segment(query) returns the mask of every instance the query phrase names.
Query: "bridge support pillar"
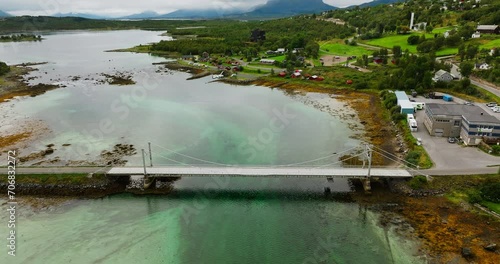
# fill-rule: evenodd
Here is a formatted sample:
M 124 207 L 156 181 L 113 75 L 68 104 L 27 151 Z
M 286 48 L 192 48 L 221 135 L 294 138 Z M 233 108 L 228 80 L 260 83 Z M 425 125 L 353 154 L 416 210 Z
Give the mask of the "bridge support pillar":
M 368 177 L 364 179 L 361 179 L 361 181 L 363 185 L 364 191 L 366 192 L 370 192 L 371 190 L 371 182 L 370 177 Z
M 150 177 L 149 175 L 145 175 L 144 178 L 144 189 L 149 189 L 153 187 L 154 188 L 156 181 L 156 177 Z

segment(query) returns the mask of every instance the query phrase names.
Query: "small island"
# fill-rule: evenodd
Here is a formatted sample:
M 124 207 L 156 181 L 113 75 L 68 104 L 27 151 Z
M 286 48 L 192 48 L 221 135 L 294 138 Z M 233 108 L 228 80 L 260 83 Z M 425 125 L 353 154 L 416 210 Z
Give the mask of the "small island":
M 43 39 L 41 35 L 29 34 L 15 34 L 11 35 L 6 35 L 0 36 L 0 42 L 14 42 L 33 41 L 40 41 Z

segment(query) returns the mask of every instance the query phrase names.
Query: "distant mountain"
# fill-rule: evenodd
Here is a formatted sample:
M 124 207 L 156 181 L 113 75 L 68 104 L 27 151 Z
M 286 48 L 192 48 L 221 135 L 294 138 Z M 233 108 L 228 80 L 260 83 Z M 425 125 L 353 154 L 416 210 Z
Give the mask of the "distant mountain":
M 0 11 L 0 17 L 11 17 L 13 16 L 1 10 Z
M 118 18 L 120 19 L 143 19 L 156 18 L 160 16 L 161 15 L 153 11 L 144 11 L 144 12 L 136 14 L 130 15 L 123 17 Z
M 310 0 L 306 1 L 302 0 L 269 0 L 267 3 L 256 8 L 252 11 L 244 14 L 245 16 L 252 17 L 282 17 L 295 15 L 300 14 L 317 13 L 329 10 L 336 9 L 336 7 L 326 4 L 321 0 Z
M 107 19 L 110 17 L 95 15 L 96 14 L 80 13 L 58 13 L 51 16 L 54 17 L 78 17 L 90 19 Z
M 195 10 L 182 9 L 166 14 L 157 16 L 156 18 L 182 18 L 199 19 L 203 19 L 220 18 L 240 14 L 247 10 L 233 9 L 215 9 Z
M 369 2 L 358 5 L 353 5 L 348 7 L 348 8 L 358 6 L 362 8 L 367 7 L 371 7 L 384 4 L 390 4 L 398 2 L 404 2 L 407 0 L 375 0 L 370 2 Z

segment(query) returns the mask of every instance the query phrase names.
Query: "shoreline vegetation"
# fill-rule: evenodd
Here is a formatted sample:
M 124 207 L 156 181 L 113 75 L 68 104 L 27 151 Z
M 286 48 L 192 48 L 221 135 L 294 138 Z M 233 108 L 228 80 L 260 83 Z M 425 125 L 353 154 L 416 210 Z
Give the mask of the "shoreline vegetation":
M 41 41 L 43 40 L 42 36 L 38 35 L 30 34 L 15 34 L 11 35 L 8 35 L 0 36 L 0 43 L 11 42 L 22 42 L 37 41 Z
M 35 85 L 30 85 L 23 77 L 32 71 L 36 71 L 38 70 L 29 66 L 34 66 L 46 64 L 48 62 L 42 62 L 40 63 L 26 63 L 10 66 L 8 72 L 1 76 L 0 77 L 0 103 L 4 102 L 18 96 L 29 96 L 34 97 L 43 94 L 48 91 L 55 89 L 62 87 L 58 85 L 40 83 Z

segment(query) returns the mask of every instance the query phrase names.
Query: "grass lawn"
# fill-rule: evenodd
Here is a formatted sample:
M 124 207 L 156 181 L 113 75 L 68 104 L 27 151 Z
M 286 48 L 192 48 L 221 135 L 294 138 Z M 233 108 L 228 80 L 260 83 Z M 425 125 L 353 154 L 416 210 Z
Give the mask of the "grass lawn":
M 451 30 L 455 28 L 455 26 L 450 26 L 446 27 L 442 27 L 433 29 L 432 33 L 438 33 L 442 34 L 449 30 Z
M 269 56 L 265 59 L 270 59 L 275 60 L 279 62 L 282 62 L 284 59 L 285 61 L 286 55 L 279 55 L 281 56 L 277 56 L 271 57 L 273 56 Z
M 279 68 L 279 67 L 275 65 L 263 64 L 259 63 L 261 62 L 252 62 L 248 64 L 249 66 L 261 68 L 266 68 L 270 69 L 275 68 L 273 69 Z
M 414 35 L 420 36 L 422 34 L 414 33 L 416 34 L 402 35 L 395 35 L 387 36 L 382 38 L 370 40 L 366 43 L 371 45 L 389 48 L 392 50 L 393 46 L 399 45 L 403 51 L 407 49 L 412 53 L 417 53 L 417 45 L 410 45 L 406 42 L 409 36 Z M 439 56 L 452 55 L 458 53 L 458 48 L 445 48 L 436 52 L 436 55 Z M 426 34 L 427 39 L 435 37 L 432 34 Z
M 495 203 L 487 201 L 482 201 L 481 204 L 482 205 L 488 208 L 488 209 L 500 214 L 500 205 L 499 203 Z
M 489 49 L 496 47 L 500 47 L 500 38 L 497 39 L 489 41 L 486 43 L 480 46 L 480 48 L 484 48 Z
M 324 41 L 319 43 L 320 45 L 320 55 L 325 55 L 329 54 L 332 55 L 361 56 L 367 54 L 365 55 L 370 55 L 374 52 L 371 50 L 369 50 L 364 47 L 358 46 L 353 46 L 347 45 L 343 43 L 339 43 L 338 41 Z
M 370 40 L 366 43 L 370 45 L 378 46 L 392 49 L 393 47 L 394 46 L 399 45 L 403 51 L 406 49 L 413 53 L 417 53 L 416 47 L 418 46 L 414 45 L 409 45 L 407 42 L 408 37 L 412 36 L 413 35 L 421 36 L 421 34 L 413 33 L 415 34 L 399 35 L 392 35 L 377 39 Z M 426 34 L 426 38 L 434 38 L 433 34 Z
M 454 55 L 458 53 L 458 48 L 448 47 L 443 49 L 442 49 L 436 52 L 436 56 L 441 56 Z

